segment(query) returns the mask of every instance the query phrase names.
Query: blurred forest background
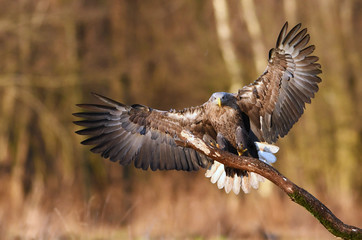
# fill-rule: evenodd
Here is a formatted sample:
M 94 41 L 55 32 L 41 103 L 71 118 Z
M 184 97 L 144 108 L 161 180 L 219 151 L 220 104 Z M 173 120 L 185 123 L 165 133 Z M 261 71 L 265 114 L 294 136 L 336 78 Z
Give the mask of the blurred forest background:
M 7 239 L 116 239 L 139 238 L 213 238 L 328 239 L 333 237 L 306 210 L 290 201 L 284 193 L 268 182 L 263 183 L 260 189 L 247 195 L 226 194 L 204 177 L 204 172 L 154 172 L 119 166 L 89 152 L 89 148 L 79 143 L 83 138 L 73 132 L 80 129 L 73 125 L 74 118 L 70 113 L 77 112 L 76 103 L 96 102 L 89 92 L 96 92 L 129 104 L 138 103 L 165 110 L 202 104 L 215 91 L 232 91 L 255 80 L 266 67 L 269 48 L 274 47 L 277 36 L 286 20 L 291 27 L 300 22 L 308 29 L 323 71 L 320 90 L 301 119 L 287 136 L 277 143 L 281 147 L 275 167 L 297 184 L 308 190 L 323 202 L 346 223 L 362 226 L 362 169 L 361 154 L 362 124 L 362 1 L 352 0 L 286 0 L 282 1 L 250 0 L 155 0 L 151 1 L 129 0 L 85 0 L 81 1 L 57 0 L 0 0 L 0 237 Z

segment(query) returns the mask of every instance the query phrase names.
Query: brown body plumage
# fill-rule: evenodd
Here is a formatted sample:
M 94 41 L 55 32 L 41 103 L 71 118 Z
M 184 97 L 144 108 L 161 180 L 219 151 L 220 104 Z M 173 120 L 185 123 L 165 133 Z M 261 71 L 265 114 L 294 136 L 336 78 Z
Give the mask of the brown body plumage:
M 285 136 L 304 111 L 305 103 L 310 103 L 311 99 L 318 90 L 318 84 L 321 80 L 318 76 L 321 72 L 317 57 L 309 55 L 314 51 L 314 45 L 305 47 L 309 41 L 309 36 L 306 29 L 299 31 L 301 24 L 297 25 L 287 34 L 287 22 L 283 27 L 277 41 L 275 49 L 271 49 L 267 69 L 254 83 L 244 87 L 234 94 L 221 92 L 213 94 L 207 102 L 200 106 L 178 111 L 161 111 L 137 104 L 128 106 L 105 97 L 95 94 L 106 105 L 88 104 L 79 104 L 78 106 L 92 111 L 73 114 L 84 119 L 74 123 L 86 128 L 76 133 L 91 136 L 81 143 L 88 145 L 93 145 L 92 151 L 123 165 L 133 162 L 137 168 L 157 170 L 197 170 L 201 167 L 206 168 L 212 160 L 192 149 L 175 144 L 179 139 L 182 130 L 186 130 L 210 144 L 216 144 L 225 150 L 258 158 L 258 150 L 253 142 L 265 141 L 272 144 L 280 137 Z M 225 168 L 227 176 L 249 176 L 246 172 Z

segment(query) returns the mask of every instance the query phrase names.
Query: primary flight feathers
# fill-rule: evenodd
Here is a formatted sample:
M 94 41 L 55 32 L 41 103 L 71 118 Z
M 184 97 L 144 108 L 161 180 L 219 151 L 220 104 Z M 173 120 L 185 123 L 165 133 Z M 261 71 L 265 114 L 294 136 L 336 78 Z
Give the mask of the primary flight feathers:
M 209 167 L 214 161 L 192 149 L 176 144 L 183 129 L 189 131 L 194 135 L 202 139 L 208 144 L 212 144 L 232 153 L 258 158 L 265 154 L 274 154 L 277 149 L 268 144 L 269 149 L 260 151 L 260 142 L 274 143 L 280 137 L 285 136 L 304 111 L 305 103 L 310 103 L 318 89 L 318 84 L 321 80 L 318 76 L 321 72 L 318 57 L 309 55 L 316 49 L 313 45 L 307 46 L 310 38 L 306 29 L 300 30 L 301 24 L 296 25 L 289 33 L 287 22 L 281 30 L 275 48 L 271 49 L 268 64 L 264 73 L 254 82 L 244 87 L 234 94 L 221 92 L 212 94 L 209 100 L 202 105 L 181 110 L 162 111 L 138 104 L 128 106 L 100 95 L 94 94 L 103 104 L 77 104 L 88 111 L 73 114 L 83 120 L 73 122 L 85 128 L 76 133 L 89 136 L 82 144 L 94 146 L 91 151 L 124 165 L 134 162 L 135 167 L 144 169 L 161 170 L 169 170 L 173 169 L 190 171 Z M 219 186 L 226 186 L 238 194 L 241 185 L 243 190 L 248 188 L 242 184 L 257 185 L 256 176 L 245 171 L 224 167 L 225 176 L 230 178 L 227 185 L 219 182 Z M 239 178 L 245 179 L 245 183 L 239 182 Z

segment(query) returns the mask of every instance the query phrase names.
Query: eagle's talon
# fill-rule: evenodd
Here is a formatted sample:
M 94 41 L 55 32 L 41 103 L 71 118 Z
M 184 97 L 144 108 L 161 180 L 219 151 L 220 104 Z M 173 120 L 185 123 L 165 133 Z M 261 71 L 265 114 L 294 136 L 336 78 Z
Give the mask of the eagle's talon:
M 247 148 L 243 149 L 241 151 L 239 150 L 237 151 L 239 156 L 243 155 L 247 150 Z
M 237 151 L 239 156 L 243 155 L 247 150 L 247 148 L 244 148 L 243 144 L 238 144 Z

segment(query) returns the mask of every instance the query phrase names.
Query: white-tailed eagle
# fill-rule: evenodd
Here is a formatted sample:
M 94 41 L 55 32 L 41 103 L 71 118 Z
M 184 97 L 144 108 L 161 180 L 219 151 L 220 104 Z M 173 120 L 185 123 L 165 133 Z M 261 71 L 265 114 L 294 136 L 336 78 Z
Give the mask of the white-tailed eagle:
M 89 136 L 82 144 L 93 145 L 91 151 L 120 164 L 125 165 L 133 162 L 136 168 L 156 170 L 181 170 L 190 171 L 208 168 L 206 175 L 220 188 L 224 188 L 227 193 L 231 191 L 238 194 L 241 188 L 244 192 L 249 192 L 251 187 L 258 188 L 258 183 L 262 178 L 257 174 L 230 168 L 223 165 L 190 148 L 177 145 L 181 132 L 185 130 L 202 139 L 208 144 L 213 144 L 227 151 L 242 155 L 258 158 L 268 163 L 272 163 L 276 160 L 274 155 L 279 148 L 271 144 L 276 142 L 279 137 L 284 137 L 303 114 L 306 103 L 310 103 L 318 89 L 318 83 L 322 81 L 318 76 L 321 72 L 321 67 L 316 56 L 310 56 L 315 49 L 313 45 L 307 46 L 310 37 L 306 29 L 300 30 L 301 24 L 297 25 L 288 32 L 287 22 L 281 30 L 276 43 L 276 47 L 270 50 L 268 64 L 266 70 L 257 80 L 241 89 L 236 93 L 219 92 L 212 94 L 209 100 L 200 106 L 178 110 L 162 111 L 138 104 L 129 106 L 94 93 L 104 104 L 77 104 L 88 111 L 73 114 L 83 120 L 73 122 L 85 128 L 76 133 Z

